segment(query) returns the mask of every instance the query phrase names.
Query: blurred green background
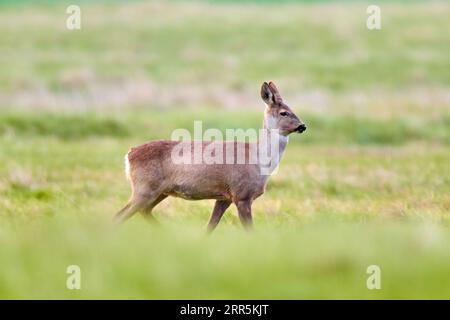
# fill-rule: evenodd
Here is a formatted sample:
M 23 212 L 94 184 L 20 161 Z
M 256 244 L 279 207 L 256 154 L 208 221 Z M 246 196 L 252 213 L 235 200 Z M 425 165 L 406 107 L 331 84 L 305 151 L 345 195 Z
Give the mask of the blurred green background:
M 126 298 L 149 299 L 182 298 L 256 298 L 288 299 L 323 298 L 450 298 L 450 19 L 450 4 L 446 1 L 381 1 L 382 30 L 370 31 L 366 27 L 368 1 L 347 1 L 234 1 L 81 1 L 81 30 L 66 30 L 66 1 L 0 1 L 0 298 Z M 266 193 L 254 203 L 255 232 L 245 233 L 240 227 L 235 208 L 230 208 L 213 236 L 207 237 L 204 229 L 214 201 L 191 202 L 170 198 L 154 209 L 161 226 L 150 226 L 139 215 L 119 228 L 112 227 L 111 216 L 127 201 L 130 191 L 123 172 L 123 157 L 129 147 L 154 139 L 169 139 L 174 128 L 192 129 L 194 120 L 203 120 L 203 128 L 258 128 L 262 121 L 263 106 L 259 96 L 262 81 L 274 80 L 287 102 L 309 127 L 305 134 L 292 136 L 278 173 L 270 179 Z M 66 289 L 66 267 L 76 264 L 82 268 L 82 290 Z M 380 265 L 382 290 L 367 290 L 367 266 Z

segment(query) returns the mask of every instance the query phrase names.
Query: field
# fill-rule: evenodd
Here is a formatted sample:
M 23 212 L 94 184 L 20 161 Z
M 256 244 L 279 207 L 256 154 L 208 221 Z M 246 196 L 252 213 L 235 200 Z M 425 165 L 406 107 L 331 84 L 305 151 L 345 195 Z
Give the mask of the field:
M 336 3 L 287 2 L 277 6 L 272 2 L 239 4 L 233 1 L 163 2 L 82 2 L 82 30 L 67 30 L 64 2 L 14 4 L 0 1 L 0 238 L 0 299 L 83 299 L 90 298 L 181 299 L 361 299 L 450 298 L 450 32 L 450 4 L 443 2 L 381 3 L 383 29 L 369 32 L 366 27 L 366 5 L 360 2 Z M 150 225 L 139 214 L 119 228 L 112 225 L 113 214 L 127 202 L 130 190 L 124 176 L 123 157 L 129 148 L 152 139 L 169 139 L 174 128 L 192 129 L 194 120 L 203 120 L 203 128 L 260 128 L 263 108 L 258 89 L 264 80 L 275 80 L 286 101 L 309 126 L 305 134 L 292 136 L 278 173 L 271 178 L 266 193 L 253 204 L 255 230 L 246 233 L 240 226 L 235 207 L 229 209 L 214 234 L 207 236 L 204 231 L 214 202 L 167 199 L 154 210 L 159 226 Z M 68 290 L 66 284 L 68 265 L 81 267 L 81 290 Z M 367 266 L 378 265 L 381 271 L 381 290 L 367 289 Z

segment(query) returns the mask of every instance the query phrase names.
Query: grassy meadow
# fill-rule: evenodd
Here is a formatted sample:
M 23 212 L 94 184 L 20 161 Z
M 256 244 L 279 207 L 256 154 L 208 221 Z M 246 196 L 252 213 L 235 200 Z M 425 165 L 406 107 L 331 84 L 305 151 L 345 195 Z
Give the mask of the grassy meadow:
M 365 27 L 367 5 L 363 2 L 289 1 L 278 6 L 274 1 L 239 3 L 232 1 L 81 2 L 82 30 L 66 30 L 66 2 L 49 1 L 38 4 L 1 1 L 0 6 L 0 256 L 0 299 L 85 299 L 89 298 L 184 299 L 361 299 L 450 298 L 450 20 L 450 5 L 445 2 L 381 2 L 382 30 L 370 31 Z M 192 129 L 194 120 L 203 120 L 203 128 L 259 128 L 264 107 L 259 96 L 259 87 L 264 80 L 275 80 L 285 100 L 309 127 L 303 135 L 292 135 L 278 173 L 271 178 L 265 194 L 253 204 L 255 229 L 246 233 L 240 225 L 235 207 L 230 208 L 211 237 L 204 233 L 214 201 L 186 201 L 170 197 L 153 210 L 160 224 L 154 227 L 138 215 L 118 228 L 112 225 L 113 214 L 125 204 L 131 191 L 124 176 L 123 157 L 129 148 L 152 139 L 169 139 L 174 128 Z M 81 269 L 81 290 L 66 289 L 67 266 L 78 265 Z M 367 290 L 367 266 L 378 265 L 381 270 L 381 290 Z

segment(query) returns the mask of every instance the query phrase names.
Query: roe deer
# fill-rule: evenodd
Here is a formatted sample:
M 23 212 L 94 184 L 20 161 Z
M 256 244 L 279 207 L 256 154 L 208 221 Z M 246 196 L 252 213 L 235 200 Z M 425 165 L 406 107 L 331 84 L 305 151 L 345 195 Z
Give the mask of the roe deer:
M 168 196 L 180 197 L 189 200 L 212 199 L 216 200 L 212 215 L 208 224 L 208 230 L 211 231 L 216 227 L 227 208 L 233 203 L 237 206 L 239 217 L 244 227 L 250 227 L 252 223 L 251 205 L 253 201 L 263 193 L 269 176 L 277 166 L 286 147 L 289 134 L 295 132 L 301 133 L 306 130 L 306 126 L 283 101 L 274 83 L 270 82 L 264 82 L 261 88 L 261 96 L 266 105 L 262 132 L 266 133 L 263 138 L 254 143 L 230 141 L 223 142 L 209 141 L 152 141 L 140 146 L 131 149 L 125 157 L 126 175 L 131 184 L 132 194 L 128 204 L 116 214 L 115 221 L 121 222 L 131 217 L 135 212 L 140 211 L 147 217 L 153 219 L 151 212 L 154 207 Z M 190 152 L 197 142 L 206 149 L 211 146 L 216 147 L 214 152 L 233 152 L 231 162 L 223 163 L 174 163 L 173 156 L 175 148 L 180 146 L 187 147 Z M 263 163 L 261 153 L 255 154 L 255 150 L 268 153 L 269 163 Z M 244 162 L 236 161 L 239 155 L 244 157 Z M 263 172 L 263 167 L 269 165 L 269 172 Z M 239 149 L 238 154 L 234 155 L 234 149 Z M 188 160 L 192 160 L 190 155 Z

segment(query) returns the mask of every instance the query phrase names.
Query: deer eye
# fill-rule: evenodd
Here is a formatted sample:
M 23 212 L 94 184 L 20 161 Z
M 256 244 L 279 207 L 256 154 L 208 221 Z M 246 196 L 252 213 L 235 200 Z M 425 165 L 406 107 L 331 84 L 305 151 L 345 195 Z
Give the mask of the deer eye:
M 280 112 L 280 115 L 283 116 L 287 116 L 290 114 L 287 112 Z

